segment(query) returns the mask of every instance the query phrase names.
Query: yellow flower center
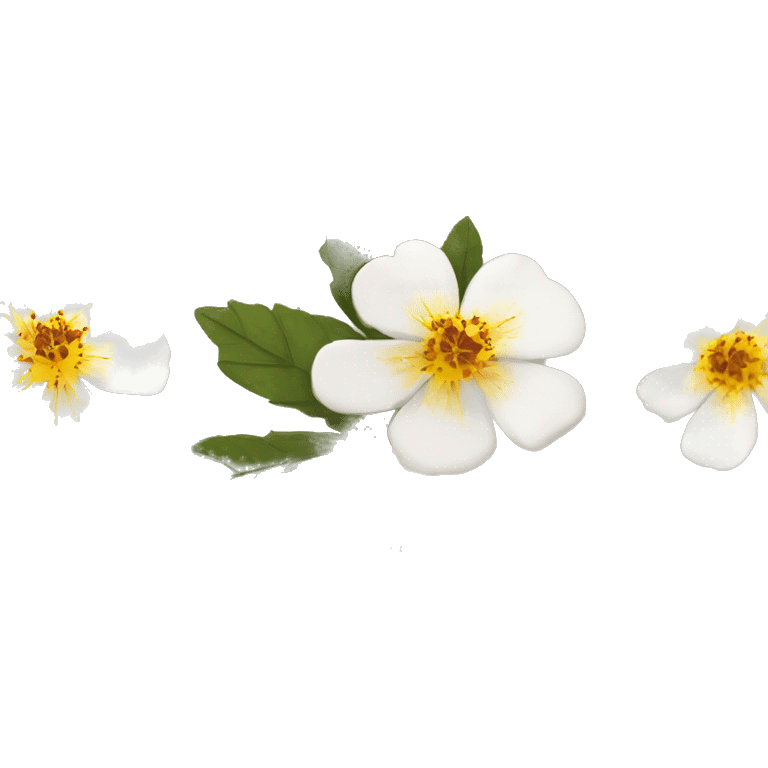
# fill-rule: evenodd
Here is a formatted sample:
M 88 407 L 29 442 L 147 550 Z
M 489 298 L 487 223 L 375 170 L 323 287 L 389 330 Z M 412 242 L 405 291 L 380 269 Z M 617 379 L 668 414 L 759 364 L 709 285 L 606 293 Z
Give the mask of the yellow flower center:
M 513 334 L 515 329 L 507 325 L 515 316 L 496 322 L 475 315 L 466 319 L 459 312 L 434 314 L 425 306 L 427 317 L 412 315 L 427 331 L 418 353 L 387 358 L 388 362 L 394 365 L 397 373 L 406 374 L 405 385 L 410 386 L 425 374 L 431 376 L 428 395 L 425 400 L 435 405 L 444 404 L 448 410 L 455 405 L 461 413 L 460 388 L 463 383 L 473 381 L 488 395 L 496 394 L 509 382 L 497 360 L 496 347 L 501 339 Z
M 425 339 L 422 355 L 424 364 L 420 371 L 435 376 L 437 380 L 450 385 L 473 379 L 486 369 L 492 368 L 497 361 L 488 323 L 476 316 L 466 321 L 458 312 L 452 315 L 448 313 L 432 318 L 428 326 L 430 333 Z
M 12 309 L 12 321 L 16 330 L 16 343 L 23 349 L 18 358 L 19 362 L 29 364 L 29 368 L 18 379 L 27 388 L 35 383 L 46 383 L 48 389 L 54 390 L 53 411 L 57 413 L 60 394 L 66 396 L 71 404 L 73 399 L 79 399 L 75 388 L 81 375 L 87 375 L 101 368 L 108 359 L 102 347 L 87 343 L 89 328 L 83 324 L 83 316 L 79 313 L 65 314 L 63 310 L 44 321 L 39 320 L 33 311 L 24 319 Z
M 83 340 L 88 331 L 88 325 L 81 330 L 73 328 L 64 318 L 64 312 L 60 309 L 58 313 L 44 323 L 39 322 L 25 325 L 24 329 L 17 334 L 22 341 L 27 342 L 24 346 L 31 352 L 29 344 L 34 345 L 35 354 L 19 355 L 19 360 L 24 363 L 31 363 L 30 376 L 33 382 L 43 381 L 57 387 L 73 374 L 77 376 L 77 370 L 82 362 L 84 345 Z M 33 312 L 30 319 L 37 319 Z
M 767 340 L 765 336 L 751 334 L 738 330 L 708 342 L 703 346 L 695 371 L 704 376 L 709 386 L 720 391 L 725 396 L 737 397 L 743 390 L 752 389 L 762 386 L 763 380 L 768 374 L 766 363 L 768 359 Z

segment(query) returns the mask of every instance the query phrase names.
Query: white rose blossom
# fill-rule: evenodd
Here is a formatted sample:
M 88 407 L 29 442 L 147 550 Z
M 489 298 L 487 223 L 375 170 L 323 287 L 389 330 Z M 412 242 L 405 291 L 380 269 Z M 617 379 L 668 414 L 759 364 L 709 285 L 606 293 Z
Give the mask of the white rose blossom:
M 569 374 L 546 366 L 543 359 L 567 355 L 579 347 L 585 334 L 585 321 L 578 303 L 563 286 L 547 278 L 539 264 L 524 255 L 504 254 L 484 264 L 471 281 L 460 304 L 458 284 L 450 262 L 442 250 L 427 242 L 415 240 L 398 245 L 393 256 L 373 259 L 361 268 L 351 284 L 352 302 L 362 322 L 393 338 L 389 340 L 340 340 L 320 348 L 311 370 L 314 395 L 328 408 L 343 414 L 369 414 L 397 409 L 388 426 L 388 436 L 396 456 L 405 469 L 425 474 L 461 473 L 472 470 L 490 458 L 496 446 L 495 422 L 516 445 L 532 451 L 542 449 L 574 427 L 585 416 L 585 394 L 580 384 Z
M 757 441 L 757 417 L 752 395 L 756 395 L 764 407 L 768 410 L 768 391 L 765 386 L 768 369 L 768 318 L 757 327 L 740 320 L 730 333 L 720 334 L 709 327 L 688 335 L 684 345 L 695 353 L 691 362 L 655 370 L 640 381 L 637 392 L 646 409 L 671 422 L 693 413 L 682 436 L 681 451 L 691 461 L 702 466 L 719 470 L 731 470 L 745 460 Z
M 105 391 L 123 394 L 153 395 L 163 391 L 169 376 L 170 349 L 165 336 L 152 343 L 134 349 L 121 337 L 111 332 L 90 338 L 89 305 L 68 305 L 57 312 L 39 318 L 32 310 L 10 308 L 10 315 L 1 315 L 11 321 L 14 329 L 7 335 L 13 342 L 8 352 L 19 362 L 13 381 L 15 386 L 25 389 L 37 384 L 44 385 L 43 399 L 49 402 L 57 424 L 60 416 L 68 416 L 77 421 L 89 402 L 90 394 L 84 380 Z

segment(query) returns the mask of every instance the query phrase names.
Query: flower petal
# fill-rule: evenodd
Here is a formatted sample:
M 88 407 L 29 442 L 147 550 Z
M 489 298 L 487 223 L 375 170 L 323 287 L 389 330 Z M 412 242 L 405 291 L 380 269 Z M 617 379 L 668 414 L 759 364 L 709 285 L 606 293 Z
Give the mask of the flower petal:
M 729 333 L 740 330 L 748 334 L 752 334 L 765 333 L 765 329 L 764 325 L 756 326 L 749 322 L 742 319 L 739 319 L 732 330 Z
M 411 316 L 429 317 L 429 313 L 436 314 L 457 311 L 459 304 L 457 282 L 451 265 L 446 255 L 436 246 L 420 240 L 413 240 L 400 244 L 392 257 L 378 257 L 365 264 L 354 278 L 351 289 L 353 304 L 363 322 L 385 334 L 396 338 L 418 340 L 427 334 L 425 326 Z
M 92 304 L 85 305 L 77 304 L 72 304 L 63 306 L 64 318 L 70 326 L 75 329 L 81 330 L 85 327 L 90 327 L 90 311 Z
M 55 423 L 58 424 L 58 419 L 62 417 L 69 417 L 76 421 L 80 421 L 80 415 L 90 403 L 90 392 L 82 380 L 77 380 L 74 386 L 63 387 L 57 392 L 56 388 L 46 386 L 43 392 L 43 399 L 48 402 L 51 409 L 55 415 Z
M 312 365 L 312 386 L 315 396 L 322 404 L 338 413 L 349 414 L 375 413 L 399 408 L 409 400 L 428 377 L 422 373 L 418 361 L 406 359 L 419 355 L 421 343 L 398 340 L 339 340 L 326 345 L 319 350 Z
M 684 343 L 685 347 L 694 352 L 694 360 L 697 360 L 702 349 L 710 341 L 723 335 L 710 327 L 705 327 L 701 329 L 688 334 Z
M 716 392 L 712 393 L 693 415 L 687 425 L 681 441 L 681 449 L 686 458 L 699 465 L 719 470 L 729 470 L 741 464 L 748 456 L 755 444 L 757 437 L 757 419 L 755 407 L 750 392 L 744 390 L 733 407 L 724 403 L 723 398 Z
M 25 363 L 19 362 L 18 366 L 14 369 L 12 377 L 12 386 L 23 390 L 40 383 L 41 382 L 35 382 L 31 383 L 28 381 L 22 381 L 22 377 L 26 376 L 29 371 L 31 366 Z
M 754 393 L 763 407 L 766 412 L 768 412 L 768 388 L 763 383 L 754 389 Z
M 581 343 L 585 334 L 585 320 L 579 304 L 565 287 L 549 279 L 539 265 L 528 257 L 517 254 L 507 254 L 493 259 L 482 266 L 469 284 L 461 306 L 461 314 L 466 317 L 477 315 L 492 324 L 511 319 L 504 330 L 510 331 L 506 336 L 494 341 L 497 356 L 524 359 L 550 358 L 572 353 Z
M 502 377 L 507 380 L 495 394 L 485 389 L 489 410 L 494 420 L 511 440 L 522 448 L 533 451 L 542 449 L 566 433 L 582 420 L 586 411 L 586 400 L 584 390 L 577 380 L 565 372 L 539 364 L 524 362 L 500 361 L 499 365 L 503 370 Z
M 9 304 L 9 313 L 0 313 L 0 317 L 4 317 L 10 321 L 13 329 L 5 334 L 13 343 L 8 350 L 9 355 L 16 358 L 22 351 L 18 344 L 19 334 L 25 332 L 33 336 L 33 329 L 32 320 L 30 316 L 33 311 L 28 308 L 15 308 Z
M 163 391 L 169 376 L 170 347 L 165 336 L 154 342 L 134 348 L 123 338 L 113 333 L 107 333 L 97 337 L 89 338 L 87 344 L 95 347 L 110 359 L 108 364 L 83 366 L 83 376 L 96 387 L 109 392 L 125 394 L 153 395 Z
M 655 370 L 644 377 L 637 386 L 637 394 L 646 409 L 670 422 L 680 419 L 696 410 L 711 391 L 711 389 L 698 383 L 694 376 L 695 363 L 685 363 Z
M 449 407 L 444 400 L 434 397 L 435 393 L 429 382 L 413 398 L 394 415 L 389 425 L 388 434 L 394 453 L 403 467 L 411 471 L 430 475 L 463 473 L 478 467 L 492 455 L 496 447 L 495 429 L 483 394 L 474 382 L 462 383 L 460 390 L 461 411 L 453 404 Z

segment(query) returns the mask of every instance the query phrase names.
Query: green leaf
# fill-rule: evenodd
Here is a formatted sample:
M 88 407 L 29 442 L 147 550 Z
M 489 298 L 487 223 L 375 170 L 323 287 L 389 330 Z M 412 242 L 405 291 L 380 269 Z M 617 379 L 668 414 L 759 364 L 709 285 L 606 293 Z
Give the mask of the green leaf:
M 459 298 L 462 299 L 471 279 L 483 265 L 482 252 L 482 243 L 478 232 L 469 217 L 465 217 L 456 224 L 449 234 L 441 249 L 447 256 L 450 261 L 457 279 L 459 290 Z
M 330 268 L 333 278 L 330 286 L 331 292 L 338 305 L 353 324 L 362 331 L 370 339 L 385 339 L 390 338 L 362 322 L 353 305 L 351 294 L 352 281 L 357 273 L 370 259 L 362 254 L 353 246 L 340 240 L 332 239 L 325 242 L 319 250 L 320 255 L 325 264 Z
M 272 310 L 262 305 L 249 305 L 231 300 L 226 307 L 203 307 L 195 310 L 195 317 L 205 333 L 219 349 L 218 365 L 224 374 L 241 386 L 267 399 L 273 404 L 296 409 L 309 416 L 323 418 L 331 429 L 344 431 L 357 421 L 360 417 L 339 414 L 323 406 L 314 396 L 311 385 L 311 367 L 318 350 L 330 342 L 341 339 L 364 339 L 359 333 L 345 323 L 332 317 L 311 314 L 276 304 Z
M 241 435 L 217 436 L 202 440 L 192 447 L 193 453 L 226 465 L 233 473 L 233 478 L 251 474 L 258 474 L 269 469 L 282 466 L 286 472 L 294 469 L 302 462 L 331 453 L 339 440 L 343 439 L 344 435 L 334 433 L 298 432 L 279 432 L 271 431 L 266 436 Z

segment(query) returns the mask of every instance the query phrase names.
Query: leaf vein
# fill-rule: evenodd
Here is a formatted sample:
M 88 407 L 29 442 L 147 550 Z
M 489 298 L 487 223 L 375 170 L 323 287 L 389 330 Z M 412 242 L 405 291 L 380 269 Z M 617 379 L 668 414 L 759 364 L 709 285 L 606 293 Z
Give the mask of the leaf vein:
M 272 309 L 271 315 L 275 320 L 283 336 L 288 353 L 289 356 L 288 361 L 296 367 L 294 362 L 289 340 L 282 322 L 277 312 L 276 307 Z
M 288 363 L 292 363 L 292 361 L 278 354 L 272 352 L 254 342 L 246 333 L 242 320 L 234 308 L 230 308 L 238 322 L 243 332 L 241 333 L 215 318 L 209 316 L 205 316 L 212 322 L 215 323 L 226 330 L 239 336 L 245 341 L 257 349 L 262 351 Z
M 242 331 L 242 336 L 250 341 L 250 339 L 245 328 L 243 321 L 235 306 L 231 306 L 230 308 L 235 316 L 239 324 Z
M 308 372 L 291 364 L 286 365 L 267 363 L 261 363 L 240 361 L 220 360 L 220 364 L 237 366 L 262 367 L 274 369 L 283 369 L 288 370 L 297 369 L 303 373 L 307 373 Z
M 289 457 L 292 456 L 290 452 L 281 448 L 268 439 L 269 435 L 263 437 L 264 442 L 271 448 Z

